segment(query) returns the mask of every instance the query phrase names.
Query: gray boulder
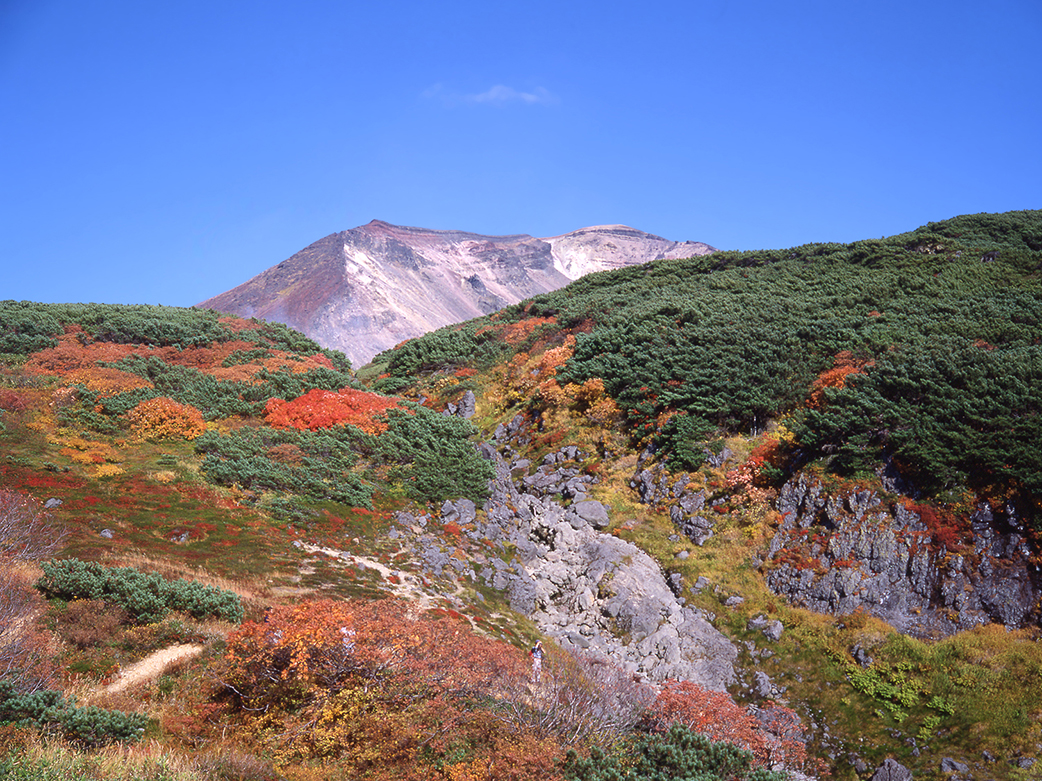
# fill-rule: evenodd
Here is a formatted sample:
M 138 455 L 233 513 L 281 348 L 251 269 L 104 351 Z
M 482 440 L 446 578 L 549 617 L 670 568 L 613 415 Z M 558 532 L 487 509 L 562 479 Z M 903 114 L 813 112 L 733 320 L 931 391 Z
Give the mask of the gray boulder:
M 467 419 L 472 418 L 476 411 L 476 399 L 473 391 L 467 390 L 461 399 L 458 404 L 457 415 Z
M 944 757 L 940 763 L 940 768 L 941 772 L 946 774 L 963 773 L 969 773 L 969 766 L 952 758 Z
M 606 507 L 600 502 L 595 500 L 585 500 L 573 503 L 570 508 L 571 512 L 596 529 L 601 529 L 606 528 L 610 522 Z
M 762 630 L 765 637 L 772 642 L 778 642 L 782 636 L 784 627 L 781 621 L 777 620 L 773 620 L 768 623 L 766 627 Z
M 888 758 L 884 762 L 875 772 L 870 781 L 911 781 L 913 776 L 910 770 L 892 758 Z

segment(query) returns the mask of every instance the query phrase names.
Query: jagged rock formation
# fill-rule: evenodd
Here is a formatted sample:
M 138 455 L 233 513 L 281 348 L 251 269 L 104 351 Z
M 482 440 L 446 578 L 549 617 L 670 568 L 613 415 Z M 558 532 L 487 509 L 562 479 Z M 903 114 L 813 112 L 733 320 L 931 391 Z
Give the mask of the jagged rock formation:
M 600 504 L 586 500 L 566 508 L 549 497 L 520 492 L 510 478 L 510 465 L 488 445 L 485 451 L 495 462 L 497 474 L 492 495 L 485 507 L 488 522 L 498 524 L 517 551 L 518 571 L 494 584 L 506 588 L 514 608 L 532 617 L 542 630 L 564 646 L 590 650 L 609 657 L 630 671 L 658 681 L 667 678 L 690 680 L 719 691 L 735 680 L 733 666 L 738 650 L 710 624 L 701 610 L 685 606 L 672 591 L 657 562 L 633 544 L 596 530 L 584 516 L 604 513 L 590 513 L 583 505 Z M 563 474 L 558 492 L 563 491 L 571 476 Z
M 533 296 L 555 290 L 585 274 L 666 258 L 690 257 L 715 251 L 702 242 L 674 242 L 624 226 L 614 225 L 587 228 L 545 240 L 526 235 L 496 236 L 395 226 L 375 219 L 367 225 L 327 236 L 243 284 L 197 305 L 233 314 L 279 321 L 303 332 L 321 344 L 344 352 L 356 367 L 367 363 L 374 355 L 401 342 L 446 325 L 480 316 Z
M 714 533 L 715 523 L 707 514 L 711 506 L 707 501 L 705 489 L 695 490 L 689 483 L 688 475 L 682 472 L 672 477 L 661 463 L 651 469 L 641 469 L 630 482 L 630 486 L 636 490 L 640 499 L 644 504 L 669 507 L 670 518 L 677 530 L 697 545 L 702 546 Z M 725 448 L 726 454 L 710 454 L 707 460 L 723 458 L 721 465 L 730 455 L 730 451 Z
M 946 548 L 918 514 L 899 501 L 887 506 L 875 491 L 855 491 L 842 495 L 830 495 L 819 483 L 803 474 L 785 485 L 776 504 L 783 519 L 770 545 L 764 568 L 767 585 L 796 604 L 827 614 L 848 614 L 860 607 L 906 633 L 923 637 L 947 635 L 992 621 L 1017 629 L 1034 618 L 1041 587 L 1038 569 L 1032 562 L 1027 537 L 1014 513 L 996 517 L 987 505 L 980 505 L 971 516 L 968 543 Z

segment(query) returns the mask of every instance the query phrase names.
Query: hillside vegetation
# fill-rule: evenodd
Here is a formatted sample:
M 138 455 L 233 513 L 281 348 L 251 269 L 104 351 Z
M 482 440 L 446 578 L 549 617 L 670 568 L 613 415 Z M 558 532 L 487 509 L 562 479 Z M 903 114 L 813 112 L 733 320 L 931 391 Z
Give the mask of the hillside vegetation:
M 768 542 L 783 519 L 776 503 L 783 483 L 806 476 L 835 491 L 870 491 L 917 509 L 950 554 L 967 544 L 970 512 L 983 505 L 1024 524 L 1033 555 L 1042 512 L 1042 211 L 961 217 L 886 239 L 664 261 L 585 277 L 569 287 L 405 343 L 354 373 L 344 357 L 283 326 L 198 310 L 0 301 L 0 778 L 583 779 L 674 777 L 773 779 L 775 770 L 863 778 L 890 755 L 925 777 L 941 777 L 940 757 L 956 757 L 991 778 L 1029 778 L 1042 746 L 1042 660 L 1036 623 L 1013 632 L 995 624 L 937 639 L 908 637 L 867 614 L 820 615 L 790 604 L 764 585 Z M 497 557 L 511 566 L 510 549 L 480 535 L 492 468 L 474 446 L 509 429 L 513 456 L 535 464 L 569 444 L 611 520 L 607 531 L 647 550 L 740 649 L 741 679 L 729 695 L 673 680 L 656 687 L 548 641 L 543 677 L 535 683 L 527 653 L 540 630 L 477 575 Z M 716 533 L 697 544 L 679 533 L 665 500 L 687 486 L 703 491 Z M 122 669 L 160 649 L 188 642 L 204 650 L 129 691 L 108 691 Z M 754 625 L 764 615 L 782 620 L 786 633 L 770 643 Z M 748 683 L 760 669 L 782 687 L 765 700 Z M 477 397 L 474 417 L 449 414 L 469 391 Z M 477 503 L 474 523 L 457 513 L 460 498 Z M 654 475 L 658 493 L 646 491 L 639 474 Z M 702 576 L 713 586 L 689 589 Z
M 969 488 L 987 495 L 1010 495 L 1034 516 L 1042 498 L 1042 281 L 1042 211 L 960 217 L 887 239 L 804 246 L 782 251 L 724 252 L 688 260 L 666 260 L 615 272 L 592 274 L 560 290 L 463 325 L 446 328 L 376 358 L 389 376 L 375 387 L 400 388 L 418 374 L 448 367 L 486 368 L 498 362 L 517 366 L 547 346 L 561 345 L 556 374 L 522 378 L 535 393 L 528 403 L 537 408 L 559 389 L 599 380 L 623 414 L 634 444 L 658 447 L 677 470 L 701 464 L 701 443 L 721 435 L 762 431 L 770 420 L 782 420 L 793 436 L 788 448 L 801 462 L 823 458 L 836 474 L 863 476 L 883 459 L 892 459 L 917 490 L 932 495 Z

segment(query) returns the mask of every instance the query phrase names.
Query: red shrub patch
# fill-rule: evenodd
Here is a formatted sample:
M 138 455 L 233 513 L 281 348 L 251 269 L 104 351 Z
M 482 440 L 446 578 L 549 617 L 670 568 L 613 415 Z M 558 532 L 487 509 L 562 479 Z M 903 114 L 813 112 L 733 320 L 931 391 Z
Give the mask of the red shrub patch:
M 0 392 L 0 409 L 12 412 L 24 411 L 29 406 L 23 394 L 13 390 L 3 389 Z
M 967 518 L 958 516 L 954 514 L 932 506 L 906 502 L 904 506 L 909 511 L 918 515 L 929 530 L 935 547 L 942 546 L 950 552 L 959 552 L 965 549 L 969 531 Z

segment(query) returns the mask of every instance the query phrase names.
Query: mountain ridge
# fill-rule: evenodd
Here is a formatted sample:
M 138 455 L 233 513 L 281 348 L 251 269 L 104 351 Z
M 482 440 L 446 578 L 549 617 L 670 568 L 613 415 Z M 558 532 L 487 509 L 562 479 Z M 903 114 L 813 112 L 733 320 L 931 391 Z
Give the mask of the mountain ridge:
M 676 242 L 623 225 L 592 226 L 545 239 L 523 234 L 492 236 L 457 230 L 441 230 L 397 225 L 374 219 L 365 225 L 328 235 L 238 286 L 199 303 L 197 307 L 281 322 L 306 334 L 325 347 L 344 352 L 357 367 L 369 361 L 374 355 L 403 341 L 444 326 L 489 313 L 529 297 L 557 289 L 585 274 L 666 258 L 688 257 L 712 253 L 716 249 L 702 242 Z

